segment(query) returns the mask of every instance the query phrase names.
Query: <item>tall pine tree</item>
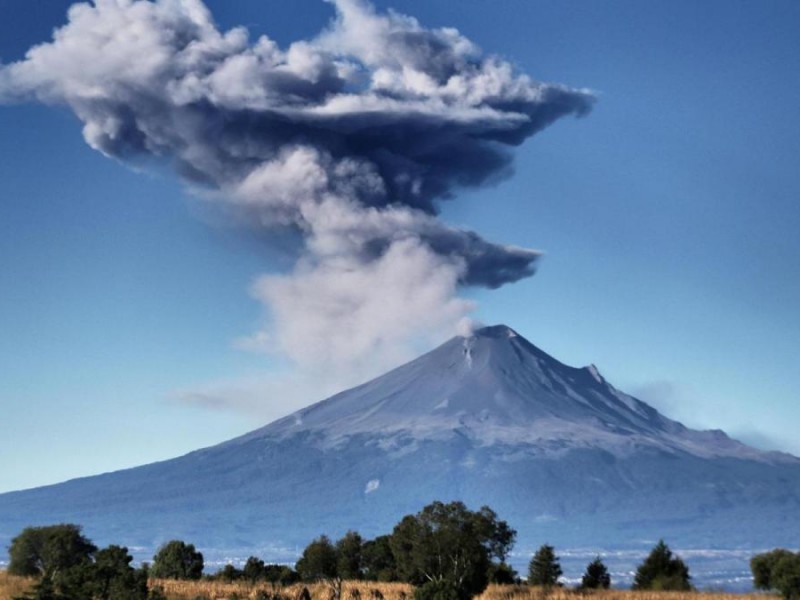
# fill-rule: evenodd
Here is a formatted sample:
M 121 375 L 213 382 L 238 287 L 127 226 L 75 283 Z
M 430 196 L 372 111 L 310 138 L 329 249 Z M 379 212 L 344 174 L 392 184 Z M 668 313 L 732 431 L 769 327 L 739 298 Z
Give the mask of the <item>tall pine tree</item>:
M 581 588 L 586 589 L 609 589 L 611 581 L 607 568 L 599 556 L 586 566 L 586 570 L 582 578 Z
M 528 581 L 529 585 L 550 587 L 558 584 L 558 578 L 563 574 L 558 557 L 555 554 L 553 546 L 545 544 L 538 549 L 531 559 L 529 564 Z

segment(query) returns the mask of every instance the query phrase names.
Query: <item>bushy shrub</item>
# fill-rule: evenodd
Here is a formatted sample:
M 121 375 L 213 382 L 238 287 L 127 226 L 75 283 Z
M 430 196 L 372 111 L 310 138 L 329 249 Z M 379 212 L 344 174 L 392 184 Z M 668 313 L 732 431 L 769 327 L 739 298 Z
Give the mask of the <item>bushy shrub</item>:
M 247 577 L 242 570 L 238 569 L 232 564 L 226 564 L 223 568 L 214 575 L 209 577 L 211 579 L 216 579 L 230 583 Z
M 195 549 L 194 545 L 186 543 L 180 540 L 172 540 L 161 546 L 154 558 L 150 572 L 153 577 L 159 578 L 185 580 L 198 580 L 202 575 L 204 566 L 203 555 Z
M 516 583 L 518 580 L 518 572 L 505 562 L 500 563 L 492 563 L 489 568 L 488 573 L 489 582 L 492 583 L 502 585 L 508 585 Z
M 454 583 L 448 580 L 436 580 L 424 584 L 416 588 L 414 594 L 414 600 L 468 600 L 469 596 Z

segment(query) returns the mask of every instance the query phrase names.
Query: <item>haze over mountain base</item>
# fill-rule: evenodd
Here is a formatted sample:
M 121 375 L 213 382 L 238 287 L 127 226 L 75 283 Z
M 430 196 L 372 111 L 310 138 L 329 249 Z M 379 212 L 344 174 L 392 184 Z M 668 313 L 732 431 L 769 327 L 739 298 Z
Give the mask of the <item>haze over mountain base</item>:
M 124 543 L 148 559 L 157 545 L 173 537 L 190 541 L 212 558 L 246 557 L 254 552 L 266 559 L 291 561 L 311 539 L 323 533 L 336 538 L 352 528 L 369 537 L 389 532 L 402 515 L 416 512 L 432 500 L 462 500 L 473 509 L 488 504 L 519 533 L 514 561 L 520 567 L 538 545 L 546 542 L 571 552 L 579 570 L 599 551 L 620 567 L 616 579 L 635 566 L 635 556 L 663 537 L 673 548 L 696 549 L 695 557 L 715 557 L 728 566 L 726 573 L 746 573 L 746 562 L 753 550 L 794 545 L 800 537 L 800 459 L 786 454 L 759 451 L 716 431 L 692 431 L 610 385 L 593 366 L 580 369 L 563 365 L 503 325 L 479 330 L 468 338 L 456 337 L 431 352 L 368 383 L 339 394 L 239 438 L 168 461 L 30 490 L 0 495 L 0 542 L 2 546 L 26 525 L 69 521 L 84 525 L 86 534 L 99 544 Z M 735 588 L 749 582 L 733 582 L 716 567 L 714 574 L 695 571 L 695 584 Z

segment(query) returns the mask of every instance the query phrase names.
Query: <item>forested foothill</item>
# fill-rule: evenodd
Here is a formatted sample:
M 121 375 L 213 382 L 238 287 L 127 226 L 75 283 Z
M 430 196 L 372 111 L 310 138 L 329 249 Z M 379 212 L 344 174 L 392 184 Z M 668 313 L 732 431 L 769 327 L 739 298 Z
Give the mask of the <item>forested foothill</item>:
M 410 586 L 398 596 L 404 600 L 413 593 L 414 600 L 467 600 L 484 592 L 490 583 L 508 587 L 505 598 L 517 597 L 524 589 L 535 589 L 546 595 L 565 589 L 560 560 L 553 545 L 544 544 L 531 556 L 525 582 L 507 562 L 517 533 L 487 505 L 474 512 L 460 502 L 433 502 L 414 515 L 407 515 L 387 534 L 369 540 L 352 530 L 336 541 L 323 534 L 308 544 L 294 566 L 268 563 L 253 555 L 240 566 L 229 564 L 211 574 L 204 574 L 204 557 L 191 543 L 173 539 L 160 547 L 150 562 L 134 568 L 132 556 L 124 545 L 99 548 L 74 523 L 26 528 L 13 539 L 9 548 L 8 575 L 32 578 L 24 593 L 5 596 L 17 600 L 166 600 L 162 585 L 169 581 L 201 582 L 246 585 L 257 600 L 312 600 L 308 589 L 325 585 L 327 600 L 384 600 L 378 586 L 398 582 Z M 635 571 L 632 590 L 693 592 L 688 566 L 661 540 Z M 778 593 L 786 600 L 800 600 L 800 553 L 779 549 L 755 555 L 751 561 L 754 588 Z M 609 589 L 613 584 L 610 573 L 599 555 L 587 565 L 580 582 L 572 593 L 587 594 Z M 343 582 L 371 582 L 373 586 L 365 599 L 357 587 L 350 586 L 345 596 Z M 204 600 L 206 593 L 195 597 Z

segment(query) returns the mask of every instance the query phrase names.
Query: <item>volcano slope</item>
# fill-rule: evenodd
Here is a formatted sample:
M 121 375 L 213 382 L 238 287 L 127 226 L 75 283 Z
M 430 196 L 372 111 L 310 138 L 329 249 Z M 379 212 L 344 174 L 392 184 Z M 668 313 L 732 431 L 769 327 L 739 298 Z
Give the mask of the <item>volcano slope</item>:
M 434 500 L 462 500 L 474 509 L 487 504 L 519 532 L 517 548 L 524 551 L 545 541 L 563 547 L 623 548 L 664 537 L 682 547 L 770 547 L 796 544 L 800 536 L 800 459 L 786 454 L 760 451 L 732 439 L 721 431 L 693 431 L 610 385 L 593 366 L 575 369 L 559 362 L 504 325 L 480 329 L 470 337 L 456 337 L 423 356 L 365 384 L 336 395 L 236 439 L 171 460 L 39 488 L 0 495 L 0 544 L 27 525 L 59 522 L 79 522 L 95 543 L 120 543 L 148 550 L 167 539 L 182 538 L 228 557 L 258 550 L 265 558 L 291 560 L 296 550 L 321 533 L 336 537 L 352 528 L 367 536 L 387 533 L 400 518 Z

